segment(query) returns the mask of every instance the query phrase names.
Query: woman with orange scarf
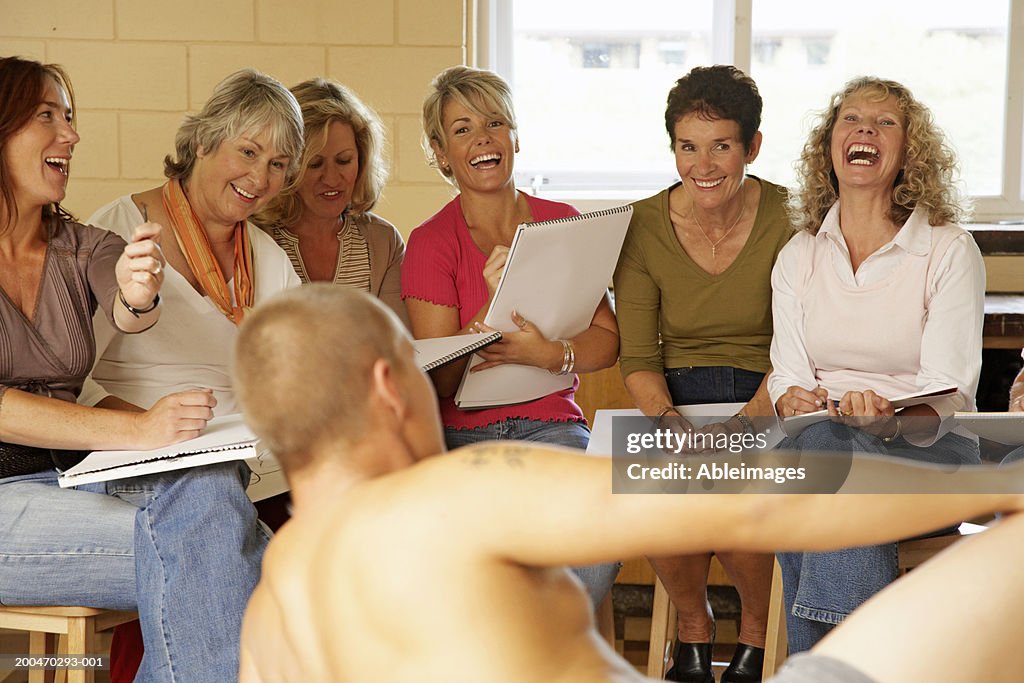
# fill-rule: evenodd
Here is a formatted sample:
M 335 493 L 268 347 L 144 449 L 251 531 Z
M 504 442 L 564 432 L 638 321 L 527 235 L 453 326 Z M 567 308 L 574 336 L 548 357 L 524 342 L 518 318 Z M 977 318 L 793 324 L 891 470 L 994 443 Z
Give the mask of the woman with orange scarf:
M 88 222 L 127 237 L 145 217 L 164 226 L 162 246 L 166 259 L 162 321 L 140 341 L 116 334 L 104 321 L 96 320 L 97 364 L 79 399 L 79 403 L 132 410 L 145 409 L 172 387 L 205 388 L 216 398 L 215 415 L 238 413 L 230 381 L 231 352 L 238 326 L 253 305 L 300 282 L 287 257 L 267 234 L 247 223 L 249 217 L 272 200 L 296 171 L 303 144 L 301 109 L 282 83 L 249 68 L 233 74 L 219 84 L 199 114 L 187 116 L 176 135 L 175 154 L 165 158 L 165 185 L 117 199 L 95 213 Z M 213 607 L 231 623 L 207 649 L 226 671 L 236 671 L 242 610 L 259 576 L 259 564 L 267 536 L 256 524 L 256 511 L 244 492 L 252 474 L 243 461 L 213 467 L 231 466 L 232 477 L 214 493 L 194 501 L 194 520 L 178 520 L 181 526 L 202 524 L 204 512 L 214 527 L 229 514 L 247 519 L 251 534 L 235 534 L 217 546 L 183 546 L 166 551 L 171 567 L 183 574 L 194 572 L 197 565 L 211 565 L 211 580 L 223 586 L 224 603 Z M 131 630 L 120 629 L 115 641 L 112 680 L 132 680 L 138 655 Z M 148 654 L 154 639 L 143 622 L 142 637 Z M 203 680 L 229 680 L 217 675 Z
M 105 407 L 147 406 L 173 386 L 210 388 L 217 400 L 217 414 L 238 413 L 230 383 L 230 351 L 238 325 L 255 302 L 300 282 L 286 257 L 269 236 L 246 222 L 251 215 L 268 204 L 296 171 L 303 144 L 301 112 L 294 98 L 278 81 L 252 70 L 243 70 L 223 80 L 199 114 L 187 117 L 175 137 L 176 155 L 165 158 L 165 185 L 118 199 L 95 212 L 89 222 L 126 236 L 147 212 L 150 219 L 165 226 L 167 232 L 162 244 L 168 267 L 163 295 L 165 311 L 162 324 L 142 342 L 114 335 L 108 326 L 97 326 L 98 362 L 80 400 Z

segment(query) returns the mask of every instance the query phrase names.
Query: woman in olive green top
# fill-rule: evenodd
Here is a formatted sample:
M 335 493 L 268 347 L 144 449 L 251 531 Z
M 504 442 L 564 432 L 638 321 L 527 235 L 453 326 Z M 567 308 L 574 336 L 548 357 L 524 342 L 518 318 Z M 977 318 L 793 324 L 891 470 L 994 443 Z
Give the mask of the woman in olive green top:
M 772 334 L 770 274 L 777 255 L 793 233 L 785 211 L 786 189 L 744 173 L 760 149 L 761 100 L 753 80 L 732 66 L 698 67 L 679 80 L 669 94 L 665 120 L 681 181 L 654 196 L 637 203 L 615 275 L 616 306 L 620 329 L 620 365 L 627 389 L 638 409 L 652 418 L 678 414 L 673 405 L 742 401 L 744 415 L 772 415 L 763 380 L 770 367 L 769 350 Z M 706 583 L 711 554 L 650 559 L 678 610 L 678 642 L 667 680 L 712 683 L 711 644 L 714 638 L 714 620 L 707 599 Z M 760 680 L 773 558 L 770 554 L 724 553 L 717 554 L 737 588 L 743 605 L 739 644 L 722 683 L 745 683 Z

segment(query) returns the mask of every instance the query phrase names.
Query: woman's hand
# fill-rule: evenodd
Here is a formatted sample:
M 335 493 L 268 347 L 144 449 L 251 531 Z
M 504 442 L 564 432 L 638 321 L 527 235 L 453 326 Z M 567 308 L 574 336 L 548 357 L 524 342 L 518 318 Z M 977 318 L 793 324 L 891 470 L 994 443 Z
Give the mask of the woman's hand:
M 493 298 L 508 258 L 509 248 L 502 245 L 493 248 L 485 263 L 483 270 L 483 274 L 487 287 L 489 300 Z
M 564 349 L 561 343 L 547 340 L 535 325 L 514 311 L 511 318 L 520 331 L 504 333 L 501 341 L 492 344 L 476 353 L 485 361 L 473 367 L 471 372 L 477 372 L 503 364 L 509 363 L 539 367 L 545 369 L 557 369 L 561 367 L 564 353 Z M 480 332 L 490 332 L 494 329 L 482 323 L 475 323 L 475 329 Z
M 896 426 L 894 422 L 895 408 L 889 400 L 878 395 L 872 390 L 861 391 L 849 391 L 844 394 L 837 406 L 829 403 L 829 412 L 833 420 L 861 430 L 878 437 L 890 437 L 896 433 Z
M 775 405 L 778 415 L 782 417 L 788 417 L 820 410 L 825 408 L 828 401 L 827 390 L 820 386 L 810 391 L 794 385 L 789 387 L 785 393 L 777 400 Z
M 126 245 L 123 253 L 117 262 L 115 270 L 118 284 L 123 298 L 130 306 L 140 309 L 149 308 L 158 294 L 164 278 L 165 259 L 159 245 L 159 238 L 162 228 L 158 223 L 146 222 L 134 228 L 132 242 Z
M 213 415 L 213 409 L 217 403 L 211 389 L 196 389 L 170 394 L 162 398 L 148 410 L 135 416 L 135 421 L 140 449 L 157 448 L 187 440 L 199 435 Z

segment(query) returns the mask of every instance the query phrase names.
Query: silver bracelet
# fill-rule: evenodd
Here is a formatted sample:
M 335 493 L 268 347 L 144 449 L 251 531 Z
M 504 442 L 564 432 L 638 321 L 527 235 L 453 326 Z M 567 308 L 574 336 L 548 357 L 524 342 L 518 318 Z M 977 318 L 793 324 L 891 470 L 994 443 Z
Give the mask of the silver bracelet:
M 750 418 L 741 412 L 738 412 L 733 416 L 737 418 L 743 427 L 744 434 L 752 434 L 755 432 L 753 423 Z
M 882 443 L 890 443 L 894 441 L 901 436 L 902 428 L 902 424 L 899 416 L 894 416 L 896 423 L 896 430 L 891 436 L 885 437 L 881 437 Z
M 559 375 L 566 375 L 573 371 L 575 363 L 575 350 L 574 343 L 570 340 L 557 340 L 562 344 L 563 352 L 562 364 L 559 370 L 549 370 L 552 374 Z

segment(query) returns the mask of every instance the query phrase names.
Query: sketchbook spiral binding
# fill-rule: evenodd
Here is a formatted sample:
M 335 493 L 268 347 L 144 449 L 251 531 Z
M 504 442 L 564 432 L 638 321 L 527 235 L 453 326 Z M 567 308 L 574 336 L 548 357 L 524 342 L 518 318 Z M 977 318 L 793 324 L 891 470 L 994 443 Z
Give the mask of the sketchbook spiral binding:
M 425 373 L 470 354 L 487 346 L 493 343 L 501 340 L 503 334 L 499 331 L 495 331 L 465 346 L 460 347 L 456 350 L 421 366 L 421 368 Z
M 632 205 L 627 204 L 611 208 L 594 211 L 561 218 L 523 224 L 529 227 L 541 227 L 553 224 L 563 224 L 567 222 L 584 220 L 619 214 L 632 210 Z

